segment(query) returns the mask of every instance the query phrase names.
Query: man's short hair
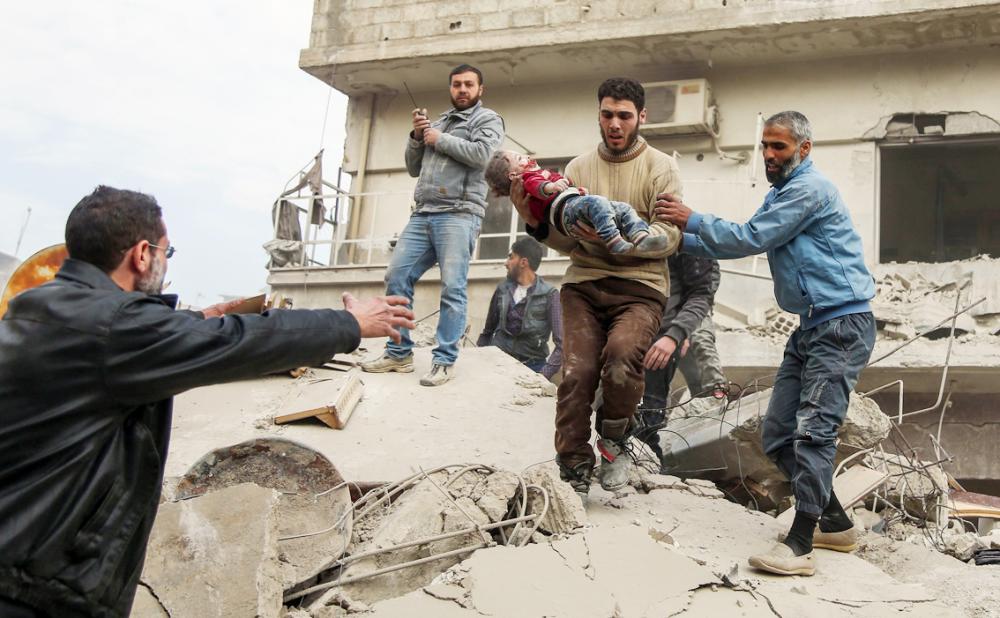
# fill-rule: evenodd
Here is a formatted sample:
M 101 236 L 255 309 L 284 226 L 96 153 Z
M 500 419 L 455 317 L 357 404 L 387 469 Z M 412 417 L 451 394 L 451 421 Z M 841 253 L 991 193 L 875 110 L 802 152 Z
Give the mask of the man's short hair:
M 625 100 L 633 102 L 637 112 L 641 112 L 645 106 L 645 94 L 643 86 L 637 81 L 630 78 L 618 77 L 614 77 L 605 80 L 600 86 L 598 90 L 598 102 L 600 103 L 605 97 L 610 97 L 616 100 Z
M 154 197 L 141 193 L 101 185 L 77 204 L 69 215 L 65 230 L 65 240 L 70 257 L 92 264 L 105 272 L 111 272 L 117 268 L 127 250 L 142 240 L 155 244 L 163 237 L 166 231 L 162 218 L 162 212 Z
M 795 111 L 783 111 L 769 117 L 765 122 L 765 126 L 771 126 L 775 125 L 783 127 L 787 129 L 798 144 L 812 140 L 811 125 L 808 119 L 802 113 Z
M 468 64 L 463 63 L 452 69 L 449 75 L 449 85 L 451 82 L 451 78 L 456 75 L 468 72 L 476 73 L 480 86 L 484 85 L 483 77 L 482 73 L 479 69 Z
M 526 259 L 532 271 L 537 271 L 539 267 L 544 253 L 544 249 L 542 245 L 531 237 L 522 237 L 513 243 L 511 247 L 511 252 Z
M 484 171 L 484 179 L 497 196 L 509 196 L 511 189 L 510 164 L 506 156 L 506 151 L 502 150 L 497 150 L 493 154 Z

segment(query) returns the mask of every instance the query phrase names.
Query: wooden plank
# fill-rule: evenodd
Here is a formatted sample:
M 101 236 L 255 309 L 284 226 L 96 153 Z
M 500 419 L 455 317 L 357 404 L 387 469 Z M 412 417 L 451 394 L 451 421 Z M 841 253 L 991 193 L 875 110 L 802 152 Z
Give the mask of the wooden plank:
M 834 479 L 833 486 L 838 498 L 845 510 L 850 508 L 861 501 L 868 495 L 883 484 L 888 478 L 888 474 L 873 469 L 864 465 L 860 464 L 850 467 Z M 783 511 L 777 518 L 780 522 L 790 526 L 795 514 L 794 507 Z
M 1000 498 L 993 496 L 963 491 L 950 491 L 951 517 L 971 518 L 975 517 L 979 518 L 1000 519 Z
M 302 419 L 315 417 L 333 429 L 343 429 L 362 397 L 363 387 L 359 372 L 354 371 L 347 374 L 344 380 L 334 380 L 326 379 L 304 385 L 297 396 L 283 406 L 283 413 L 277 414 L 274 419 L 274 424 L 284 424 Z

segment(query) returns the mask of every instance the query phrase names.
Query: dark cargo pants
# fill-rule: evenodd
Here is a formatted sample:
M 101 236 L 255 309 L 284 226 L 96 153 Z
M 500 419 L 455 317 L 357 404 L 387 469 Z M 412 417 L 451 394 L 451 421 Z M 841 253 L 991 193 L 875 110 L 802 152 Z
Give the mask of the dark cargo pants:
M 663 295 L 647 285 L 635 281 L 616 278 L 605 278 L 588 282 L 563 284 L 560 297 L 564 319 L 563 338 L 563 379 L 558 389 L 556 414 L 555 446 L 558 463 L 571 468 L 583 462 L 593 465 L 596 459 L 590 443 L 591 431 L 591 406 L 599 382 L 603 390 L 603 421 L 618 421 L 632 418 L 643 392 L 643 357 L 658 329 L 665 299 Z M 597 433 L 605 435 L 599 424 Z
M 860 373 L 869 360 L 874 344 L 876 328 L 872 313 L 866 312 L 837 317 L 807 330 L 797 329 L 789 338 L 776 379 L 762 431 L 762 443 L 764 451 L 791 482 L 797 510 L 817 516 L 821 515 L 828 502 L 831 489 L 837 434 L 846 414 L 850 394 L 857 382 Z

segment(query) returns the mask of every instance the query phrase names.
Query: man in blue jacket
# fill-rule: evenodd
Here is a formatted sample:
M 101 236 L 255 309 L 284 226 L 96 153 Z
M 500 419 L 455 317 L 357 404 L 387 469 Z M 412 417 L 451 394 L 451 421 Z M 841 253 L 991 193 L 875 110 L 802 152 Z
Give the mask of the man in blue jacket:
M 797 502 L 795 518 L 787 538 L 768 552 L 750 557 L 750 565 L 773 573 L 811 575 L 815 572 L 814 546 L 850 552 L 857 544 L 851 521 L 831 488 L 837 432 L 846 414 L 849 395 L 868 360 L 875 340 L 875 325 L 868 301 L 875 295 L 874 281 L 864 263 L 862 244 L 837 188 L 814 167 L 809 157 L 812 145 L 810 123 L 800 112 L 785 111 L 768 118 L 763 129 L 762 144 L 766 175 L 773 186 L 758 211 L 743 225 L 693 211 L 671 195 L 659 195 L 656 216 L 683 229 L 683 252 L 719 259 L 735 259 L 766 251 L 779 307 L 800 316 L 800 327 L 790 336 L 774 386 L 762 432 L 763 449 L 789 479 Z

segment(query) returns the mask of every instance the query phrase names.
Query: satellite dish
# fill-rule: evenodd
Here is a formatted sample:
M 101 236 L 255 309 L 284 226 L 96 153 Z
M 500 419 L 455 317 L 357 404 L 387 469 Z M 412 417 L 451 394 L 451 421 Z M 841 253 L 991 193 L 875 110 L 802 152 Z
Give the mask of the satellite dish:
M 65 244 L 57 244 L 38 251 L 19 265 L 10 276 L 0 296 L 0 318 L 6 313 L 9 301 L 22 291 L 36 287 L 53 279 L 68 256 L 68 251 Z

